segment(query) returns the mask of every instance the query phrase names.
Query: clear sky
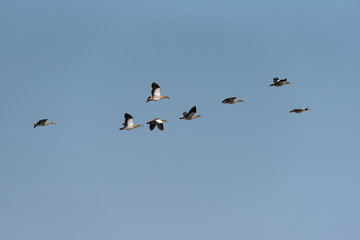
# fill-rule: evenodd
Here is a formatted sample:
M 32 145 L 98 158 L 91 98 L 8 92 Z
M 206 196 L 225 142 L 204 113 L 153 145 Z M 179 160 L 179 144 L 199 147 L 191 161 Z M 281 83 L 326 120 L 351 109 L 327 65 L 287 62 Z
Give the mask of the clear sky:
M 120 240 L 220 240 L 290 240 L 314 239 L 319 240 L 360 240 L 360 151 L 359 147 L 360 1 L 333 1 L 288 1 L 284 0 L 232 1 L 197 0 L 189 1 L 145 1 L 3 0 L 0 5 L 0 135 L 0 239 L 9 240 Z M 125 111 L 133 115 L 135 124 L 143 124 L 157 117 L 168 120 L 163 131 L 150 131 L 147 126 L 129 131 L 119 131 Z M 162 93 L 172 99 L 146 103 L 153 80 L 162 87 Z M 194 105 L 203 117 L 192 121 L 177 119 Z M 268 87 L 275 76 L 288 79 L 292 84 L 280 88 Z M 58 124 L 34 129 L 33 124 L 44 117 Z M 221 105 L 222 99 L 234 96 L 247 102 L 231 105 Z M 309 106 L 311 111 L 300 114 L 289 114 L 290 109 Z

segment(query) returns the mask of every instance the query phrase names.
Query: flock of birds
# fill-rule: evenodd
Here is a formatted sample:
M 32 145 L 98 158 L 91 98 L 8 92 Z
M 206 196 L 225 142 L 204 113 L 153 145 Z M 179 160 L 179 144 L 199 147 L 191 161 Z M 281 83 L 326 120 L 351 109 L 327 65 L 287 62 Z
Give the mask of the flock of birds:
M 151 96 L 149 96 L 146 102 L 153 101 L 158 101 L 162 99 L 171 99 L 167 96 L 163 96 L 160 91 L 160 87 L 157 83 L 153 82 L 151 86 L 152 87 Z M 125 121 L 122 128 L 118 130 L 129 130 L 143 126 L 142 124 L 136 125 L 133 118 L 130 114 L 126 113 L 124 115 Z M 160 118 L 156 118 L 148 122 L 150 130 L 153 131 L 156 125 L 159 130 L 163 131 L 164 127 L 163 123 L 168 121 Z M 196 106 L 194 106 L 187 112 L 183 112 L 183 116 L 178 119 L 190 120 L 202 117 L 201 115 L 195 115 L 196 111 Z M 291 83 L 287 81 L 287 78 L 280 80 L 278 77 L 273 78 L 273 82 L 270 86 L 280 87 Z M 48 119 L 42 119 L 33 125 L 35 129 L 38 126 L 48 126 L 46 125 L 57 124 L 54 122 L 48 122 Z M 222 104 L 234 104 L 238 102 L 244 102 L 244 100 L 239 100 L 234 97 L 223 99 Z M 290 111 L 290 113 L 301 113 L 312 109 L 308 108 L 297 108 Z

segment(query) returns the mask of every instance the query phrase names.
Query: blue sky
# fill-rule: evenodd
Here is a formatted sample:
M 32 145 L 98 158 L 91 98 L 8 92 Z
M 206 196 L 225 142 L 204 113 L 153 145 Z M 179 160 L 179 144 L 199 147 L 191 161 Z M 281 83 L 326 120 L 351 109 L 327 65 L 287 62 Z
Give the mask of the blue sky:
M 358 99 L 360 51 L 359 1 L 182 1 L 2 1 L 0 10 L 1 78 L 0 99 L 1 113 L 0 164 L 0 238 L 9 240 L 118 239 L 197 239 L 247 239 L 292 240 L 315 239 L 319 240 L 360 239 L 360 197 L 359 103 Z M 163 131 L 149 131 L 148 126 L 130 131 L 119 131 L 125 111 L 133 115 L 136 124 L 143 124 L 157 117 L 168 120 Z M 162 93 L 172 99 L 146 103 L 153 80 L 162 87 Z M 184 121 L 177 119 L 194 105 L 203 117 L 192 121 Z M 294 84 L 278 88 L 269 87 L 274 76 L 287 79 Z M 58 124 L 34 129 L 32 125 L 43 117 Z M 233 95 L 247 102 L 223 106 L 222 100 Z M 300 114 L 289 114 L 290 109 L 309 106 L 311 111 Z

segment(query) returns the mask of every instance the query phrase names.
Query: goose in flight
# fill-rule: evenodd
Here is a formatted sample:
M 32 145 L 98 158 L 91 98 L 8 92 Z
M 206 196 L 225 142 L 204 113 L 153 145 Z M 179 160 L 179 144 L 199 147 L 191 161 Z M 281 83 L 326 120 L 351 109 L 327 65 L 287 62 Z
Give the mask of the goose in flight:
M 278 87 L 283 86 L 287 84 L 291 84 L 291 82 L 287 82 L 287 78 L 279 80 L 279 79 L 280 78 L 277 77 L 273 78 L 273 82 L 275 82 L 269 86 L 274 86 Z
M 312 109 L 308 108 L 297 108 L 292 110 L 291 109 L 290 113 L 294 113 L 292 112 L 297 113 L 301 113 Z
M 144 126 L 140 124 L 141 125 L 135 125 L 133 121 L 133 117 L 130 114 L 126 113 L 124 114 L 125 120 L 125 122 L 123 124 L 124 127 L 123 127 L 118 130 L 129 130 L 139 127 Z
M 152 88 L 151 95 L 153 96 L 148 97 L 148 98 L 146 102 L 153 101 L 157 101 L 163 99 L 163 98 L 170 99 L 168 96 L 162 96 L 160 92 L 160 87 L 157 83 L 153 82 L 151 86 L 152 86 Z
M 230 97 L 232 98 L 227 98 L 222 101 L 223 104 L 233 104 L 239 102 L 246 102 L 243 100 L 237 100 L 236 97 Z
M 57 124 L 54 122 L 50 122 L 46 121 L 49 119 L 42 119 L 37 122 L 37 123 L 33 125 L 35 129 L 37 126 L 44 126 L 52 124 Z
M 197 118 L 202 117 L 202 115 L 199 115 L 195 116 L 196 110 L 196 106 L 193 106 L 187 114 L 187 112 L 183 112 L 183 117 L 179 118 L 180 119 L 191 120 Z
M 151 131 L 155 128 L 156 125 L 159 129 L 159 130 L 163 131 L 164 129 L 163 123 L 165 122 L 169 122 L 167 120 L 159 119 L 161 118 L 157 118 L 151 121 L 147 122 L 147 124 L 150 124 L 149 127 Z

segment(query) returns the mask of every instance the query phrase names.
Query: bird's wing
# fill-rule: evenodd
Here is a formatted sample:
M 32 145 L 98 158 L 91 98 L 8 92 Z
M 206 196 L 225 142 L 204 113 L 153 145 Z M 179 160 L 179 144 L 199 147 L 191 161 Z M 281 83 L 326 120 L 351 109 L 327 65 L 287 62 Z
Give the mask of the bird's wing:
M 156 88 L 152 89 L 152 92 L 151 93 L 153 97 L 156 96 L 161 96 L 160 89 L 161 88 Z
M 196 112 L 196 106 L 193 106 L 190 110 L 188 114 L 187 113 L 187 117 L 192 118 Z
M 126 113 L 124 114 L 125 120 L 124 126 L 130 126 L 134 124 L 133 122 L 133 118 L 130 114 Z
M 279 82 L 286 82 L 287 80 L 287 78 L 283 79 L 278 81 Z
M 126 126 L 130 126 L 134 125 L 133 120 L 133 118 L 128 118 L 128 120 L 127 118 L 125 122 Z
M 151 131 L 155 128 L 155 124 L 150 124 L 149 127 Z
M 126 113 L 125 112 L 124 117 L 126 120 L 130 118 L 133 118 L 130 114 Z
M 164 127 L 162 123 L 158 123 L 157 126 L 159 129 L 159 130 L 163 131 L 164 129 Z
M 152 90 L 151 92 L 152 96 L 158 96 L 162 95 L 160 93 L 160 87 L 157 83 L 153 82 L 152 85 Z
M 160 88 L 160 87 L 157 83 L 153 82 L 151 86 L 153 87 L 151 88 Z
M 229 97 L 231 98 L 227 98 L 222 101 L 222 103 L 234 102 L 233 101 L 237 98 L 235 97 Z
M 45 123 L 48 119 L 42 119 L 40 120 L 39 120 L 37 124 Z

